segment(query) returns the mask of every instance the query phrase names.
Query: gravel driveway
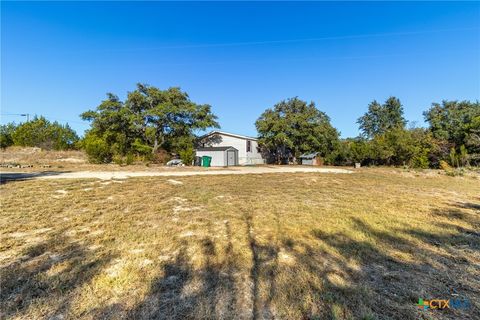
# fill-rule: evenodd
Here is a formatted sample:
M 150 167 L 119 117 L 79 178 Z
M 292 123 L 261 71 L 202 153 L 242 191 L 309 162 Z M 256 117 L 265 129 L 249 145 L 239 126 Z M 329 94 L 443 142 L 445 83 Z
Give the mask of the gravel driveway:
M 44 179 L 100 179 L 104 180 L 115 179 L 125 179 L 131 177 L 146 177 L 157 176 L 174 177 L 200 175 L 219 175 L 242 174 L 258 174 L 281 173 L 333 173 L 348 174 L 354 172 L 349 170 L 336 168 L 327 168 L 295 166 L 260 166 L 256 167 L 238 167 L 222 169 L 217 169 L 198 171 L 157 171 L 87 171 L 65 172 L 5 172 L 1 173 L 1 180 Z

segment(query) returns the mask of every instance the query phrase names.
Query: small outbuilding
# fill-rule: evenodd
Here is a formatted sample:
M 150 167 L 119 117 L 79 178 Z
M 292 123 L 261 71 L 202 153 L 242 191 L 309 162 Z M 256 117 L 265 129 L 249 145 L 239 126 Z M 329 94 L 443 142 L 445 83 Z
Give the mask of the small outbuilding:
M 235 166 L 239 164 L 238 157 L 238 150 L 231 146 L 223 146 L 221 147 L 200 147 L 196 149 L 196 156 L 199 157 L 207 156 L 211 157 L 211 161 L 210 166 Z
M 323 165 L 323 159 L 318 152 L 313 152 L 315 153 L 302 154 L 300 157 L 302 166 L 303 165 L 316 165 L 318 166 Z

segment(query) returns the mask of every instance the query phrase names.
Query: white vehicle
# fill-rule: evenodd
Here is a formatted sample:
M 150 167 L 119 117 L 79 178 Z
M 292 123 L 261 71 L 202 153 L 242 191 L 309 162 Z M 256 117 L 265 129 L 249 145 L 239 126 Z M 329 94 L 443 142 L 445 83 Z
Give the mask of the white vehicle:
M 183 166 L 183 161 L 180 159 L 173 159 L 169 161 L 165 164 L 168 166 Z

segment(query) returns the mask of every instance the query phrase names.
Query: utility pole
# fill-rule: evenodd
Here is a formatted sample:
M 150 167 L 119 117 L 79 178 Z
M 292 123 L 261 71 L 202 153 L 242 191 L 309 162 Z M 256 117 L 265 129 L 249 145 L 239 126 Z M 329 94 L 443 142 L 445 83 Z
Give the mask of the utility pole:
M 26 121 L 29 122 L 30 116 L 30 114 L 28 113 L 24 114 L 21 114 L 21 116 L 25 116 L 26 117 Z

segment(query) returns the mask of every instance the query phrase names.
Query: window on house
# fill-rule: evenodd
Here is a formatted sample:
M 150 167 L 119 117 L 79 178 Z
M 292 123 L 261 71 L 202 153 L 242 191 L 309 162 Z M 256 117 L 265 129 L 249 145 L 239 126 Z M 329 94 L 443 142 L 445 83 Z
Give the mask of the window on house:
M 251 141 L 249 140 L 247 140 L 246 149 L 247 152 L 251 152 Z

